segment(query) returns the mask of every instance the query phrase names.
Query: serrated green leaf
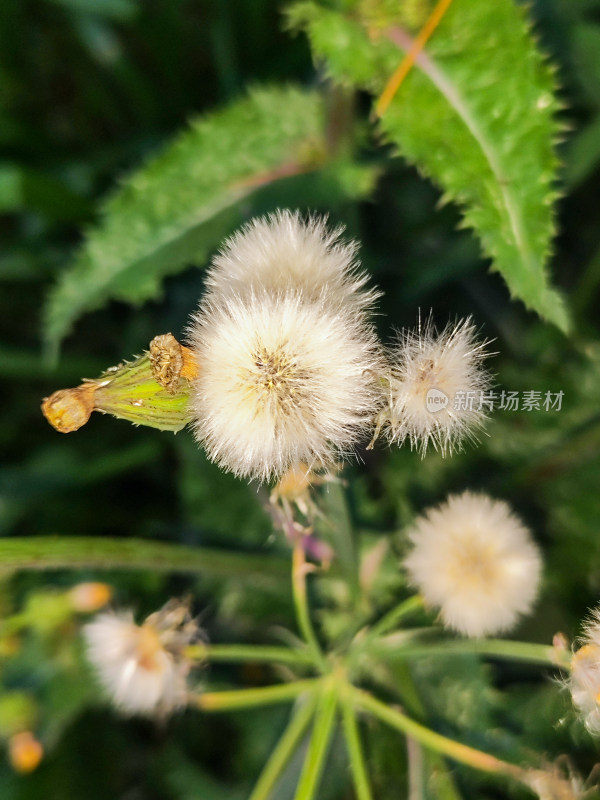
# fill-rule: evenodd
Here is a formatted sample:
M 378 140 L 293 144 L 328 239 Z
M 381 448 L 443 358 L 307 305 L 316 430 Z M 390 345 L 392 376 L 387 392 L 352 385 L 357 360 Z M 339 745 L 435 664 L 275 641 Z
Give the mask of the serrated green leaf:
M 45 338 L 50 349 L 55 350 L 76 319 L 111 298 L 140 303 L 157 295 L 163 277 L 194 261 L 201 260 L 232 227 L 232 207 L 257 188 L 277 179 L 318 165 L 324 154 L 323 109 L 319 95 L 292 88 L 259 89 L 231 106 L 196 121 L 160 155 L 125 180 L 120 189 L 104 206 L 102 222 L 92 230 L 75 261 L 63 274 L 50 296 L 45 315 Z
M 401 154 L 442 187 L 445 199 L 455 201 L 463 207 L 465 225 L 474 228 L 493 267 L 503 275 L 512 295 L 565 331 L 569 327 L 568 315 L 559 292 L 549 286 L 546 266 L 554 232 L 553 208 L 557 162 L 553 147 L 559 129 L 554 115 L 557 109 L 552 72 L 537 49 L 522 9 L 510 0 L 487 3 L 476 0 L 461 0 L 450 8 L 379 123 L 387 138 L 397 146 Z M 324 60 L 332 79 L 380 92 L 414 41 L 408 32 L 390 18 L 382 28 L 368 30 L 368 21 L 359 19 L 360 7 L 352 17 L 302 2 L 290 11 L 291 24 L 307 30 L 315 55 Z

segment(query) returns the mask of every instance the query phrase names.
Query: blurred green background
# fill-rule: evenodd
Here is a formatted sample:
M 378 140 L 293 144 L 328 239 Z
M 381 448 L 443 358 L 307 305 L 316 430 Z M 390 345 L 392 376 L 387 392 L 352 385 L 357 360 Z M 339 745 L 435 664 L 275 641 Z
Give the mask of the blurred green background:
M 57 365 L 49 366 L 41 356 L 41 310 L 50 287 L 70 260 L 86 228 L 97 219 L 99 201 L 129 172 L 162 147 L 194 115 L 230 101 L 262 82 L 316 85 L 322 81 L 304 37 L 283 32 L 282 3 L 274 0 L 146 0 L 2 0 L 0 7 L 0 360 L 1 396 L 0 536 L 44 535 L 133 537 L 262 553 L 280 550 L 255 490 L 209 464 L 186 430 L 175 436 L 95 415 L 85 428 L 65 438 L 50 428 L 39 411 L 40 399 L 145 349 L 153 336 L 170 331 L 179 337 L 202 292 L 202 263 L 165 280 L 162 298 L 137 308 L 116 301 L 82 318 L 66 341 Z M 500 276 L 488 273 L 473 234 L 460 230 L 458 209 L 440 205 L 440 192 L 398 159 L 391 161 L 371 196 L 359 202 L 322 190 L 307 196 L 303 182 L 292 179 L 240 202 L 231 228 L 280 204 L 326 212 L 362 242 L 362 261 L 384 293 L 377 325 L 384 340 L 431 308 L 441 327 L 451 318 L 472 314 L 497 353 L 492 363 L 499 389 L 565 391 L 561 412 L 496 412 L 480 445 L 446 461 L 431 453 L 423 462 L 409 450 L 363 452 L 345 491 L 357 531 L 395 533 L 426 506 L 464 488 L 482 489 L 513 504 L 544 549 L 547 568 L 542 597 L 534 615 L 515 635 L 548 642 L 556 631 L 575 637 L 586 610 L 600 600 L 600 349 L 598 345 L 600 257 L 600 2 L 589 0 L 541 0 L 532 4 L 536 33 L 557 67 L 568 132 L 560 146 L 564 195 L 558 206 L 559 233 L 552 262 L 553 280 L 568 296 L 576 323 L 571 341 L 511 300 Z M 48 752 L 36 773 L 17 776 L 4 758 L 0 764 L 0 797 L 5 800 L 32 798 L 152 800 L 241 798 L 246 796 L 285 718 L 285 708 L 206 719 L 190 711 L 163 725 L 120 719 L 94 700 L 89 675 L 75 670 L 57 635 L 35 634 L 15 659 L 3 658 L 1 680 L 4 691 L 28 691 L 39 701 L 37 728 Z M 190 592 L 211 641 L 266 641 L 273 625 L 293 625 L 287 587 L 251 576 L 235 582 L 204 574 L 197 578 L 140 571 L 102 573 L 80 570 L 6 575 L 1 585 L 0 606 L 5 616 L 24 605 L 32 592 L 100 577 L 113 584 L 117 604 L 148 614 L 171 596 Z M 597 749 L 570 709 L 568 698 L 535 670 L 507 668 L 446 676 L 448 709 L 430 709 L 443 717 L 471 686 L 471 722 L 482 733 L 500 725 L 551 760 L 566 751 L 584 774 L 591 770 Z M 380 797 L 401 797 L 404 743 L 392 735 L 375 737 L 368 755 L 380 773 Z M 338 741 L 320 797 L 350 798 L 343 752 Z M 211 681 L 261 683 L 267 669 L 212 668 Z M 502 791 L 458 772 L 465 797 L 503 797 Z M 383 159 L 376 142 L 366 140 L 359 156 L 367 164 Z M 513 686 L 512 705 L 500 701 L 499 690 Z

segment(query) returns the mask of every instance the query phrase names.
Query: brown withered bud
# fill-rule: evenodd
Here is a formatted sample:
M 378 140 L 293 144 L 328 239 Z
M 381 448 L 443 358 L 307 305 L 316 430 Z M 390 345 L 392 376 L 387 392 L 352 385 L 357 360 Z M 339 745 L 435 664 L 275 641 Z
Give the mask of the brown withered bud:
M 156 381 L 170 393 L 174 393 L 177 389 L 183 363 L 182 346 L 171 333 L 157 336 L 150 342 L 149 354 L 152 372 Z
M 197 364 L 190 349 L 180 344 L 172 333 L 157 336 L 151 341 L 149 353 L 152 372 L 156 381 L 171 394 L 175 394 L 179 387 L 179 382 L 181 378 L 192 380 L 197 376 L 198 372 Z
M 74 432 L 86 424 L 95 408 L 94 396 L 98 384 L 90 381 L 75 388 L 59 390 L 43 400 L 41 408 L 44 415 L 50 424 L 58 431 L 64 433 Z

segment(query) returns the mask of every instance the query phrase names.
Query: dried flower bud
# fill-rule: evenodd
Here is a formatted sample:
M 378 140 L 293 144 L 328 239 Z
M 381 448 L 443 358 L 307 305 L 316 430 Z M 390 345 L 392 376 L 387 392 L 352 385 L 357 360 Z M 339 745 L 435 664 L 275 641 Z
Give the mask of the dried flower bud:
M 151 364 L 152 373 L 157 382 L 171 394 L 176 394 L 180 386 L 180 379 L 186 379 L 191 380 L 198 376 L 198 366 L 190 349 L 180 344 L 172 333 L 162 335 L 156 336 L 150 343 L 149 355 Z
M 33 772 L 42 760 L 44 751 L 41 744 L 30 731 L 23 731 L 13 735 L 9 740 L 8 747 L 9 758 L 11 765 L 15 771 L 23 774 L 27 774 Z
M 99 582 L 86 582 L 75 585 L 69 592 L 69 600 L 73 609 L 77 612 L 82 613 L 91 613 L 98 610 L 104 606 L 110 601 L 112 594 L 112 589 L 109 585 Z
M 50 424 L 58 431 L 64 433 L 74 432 L 87 423 L 95 407 L 94 397 L 96 386 L 94 382 L 87 382 L 76 388 L 55 391 L 50 397 L 44 399 L 42 405 L 42 412 Z

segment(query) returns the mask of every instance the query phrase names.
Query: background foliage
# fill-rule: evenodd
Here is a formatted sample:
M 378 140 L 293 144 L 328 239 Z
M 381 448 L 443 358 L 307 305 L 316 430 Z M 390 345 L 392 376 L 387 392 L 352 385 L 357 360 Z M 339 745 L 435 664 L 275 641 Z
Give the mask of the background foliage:
M 97 416 L 76 435 L 63 439 L 40 417 L 39 399 L 144 349 L 154 334 L 172 331 L 178 337 L 202 290 L 202 266 L 220 238 L 249 217 L 282 205 L 325 211 L 363 243 L 361 260 L 384 291 L 379 333 L 389 341 L 395 328 L 414 324 L 418 309 L 433 309 L 437 322 L 472 313 L 498 352 L 493 364 L 499 388 L 565 392 L 562 412 L 496 412 L 480 445 L 448 461 L 431 454 L 422 462 L 408 450 L 364 452 L 344 492 L 352 524 L 368 544 L 377 533 L 390 532 L 390 582 L 403 528 L 422 508 L 468 486 L 510 501 L 532 528 L 546 555 L 546 578 L 537 611 L 517 635 L 546 643 L 559 629 L 571 638 L 600 594 L 599 412 L 600 350 L 597 343 L 600 264 L 598 181 L 600 174 L 600 4 L 595 0 L 541 0 L 532 7 L 536 35 L 556 66 L 566 135 L 560 146 L 561 191 L 551 269 L 553 284 L 567 296 L 573 320 L 571 338 L 512 300 L 501 276 L 488 271 L 477 237 L 462 228 L 459 207 L 445 200 L 473 203 L 456 171 L 447 197 L 391 150 L 390 141 L 425 173 L 440 177 L 418 150 L 419 124 L 428 129 L 417 72 L 405 86 L 413 116 L 390 120 L 384 143 L 368 128 L 366 94 L 353 99 L 324 83 L 333 66 L 313 61 L 305 34 L 285 32 L 282 3 L 263 0 L 208 2 L 193 0 L 5 0 L 0 6 L 0 227 L 1 402 L 0 533 L 3 537 L 55 536 L 128 538 L 229 550 L 240 563 L 247 553 L 285 557 L 285 546 L 271 540 L 271 526 L 254 488 L 221 473 L 205 459 L 185 430 L 175 437 Z M 26 607 L 34 632 L 15 660 L 4 658 L 0 680 L 8 698 L 36 696 L 36 722 L 48 754 L 35 774 L 17 777 L 4 760 L 0 768 L 1 798 L 228 798 L 245 797 L 284 721 L 285 708 L 205 719 L 189 711 L 162 727 L 118 719 L 102 707 L 87 673 L 63 642 L 71 632 L 47 623 L 49 591 L 100 575 L 116 586 L 116 602 L 148 614 L 169 596 L 191 592 L 211 641 L 268 641 L 272 626 L 293 625 L 290 598 L 276 571 L 261 578 L 249 557 L 247 575 L 230 580 L 208 562 L 196 574 L 149 570 L 4 572 L 0 595 L 3 614 Z M 487 665 L 467 658 L 442 665 L 423 663 L 414 677 L 420 687 L 443 686 L 428 714 L 445 734 L 469 734 L 471 743 L 509 758 L 523 743 L 553 759 L 566 752 L 586 775 L 598 751 L 561 694 L 534 669 Z M 403 741 L 385 731 L 372 729 L 367 744 L 380 798 L 395 797 L 406 770 Z M 133 181 L 123 177 L 165 148 L 175 135 L 181 149 L 202 146 L 204 136 L 222 148 L 196 167 L 211 185 L 190 193 L 165 152 Z M 321 797 L 350 798 L 341 743 L 336 743 Z M 268 668 L 212 667 L 210 682 L 261 684 Z M 465 797 L 499 797 L 498 788 L 457 767 L 457 784 Z M 483 241 L 512 289 L 535 308 L 537 303 L 510 282 L 511 252 L 495 253 L 500 244 Z M 82 231 L 96 225 L 106 211 L 119 213 L 93 236 L 91 249 L 81 251 Z M 58 361 L 51 365 L 41 349 L 45 324 L 47 354 L 70 329 Z M 360 84 L 373 88 L 380 79 L 366 56 Z M 224 137 L 218 126 L 228 114 L 241 129 L 237 138 Z M 194 260 L 177 248 L 183 226 L 197 251 Z M 174 190 L 156 197 L 152 180 L 163 171 Z M 228 109 L 182 133 L 190 119 L 230 104 Z M 300 765 L 291 763 L 279 796 L 288 797 Z M 284 109 L 276 126 L 260 117 L 266 106 Z M 564 322 L 553 294 L 545 316 Z M 13 712 L 0 701 L 0 734 Z M 412 2 L 417 27 L 428 3 Z M 277 85 L 275 100 L 252 87 Z M 140 199 L 148 204 L 141 221 L 134 218 Z M 473 14 L 491 4 L 468 2 Z M 463 85 L 475 92 L 470 70 Z M 120 181 L 126 191 L 109 200 Z

